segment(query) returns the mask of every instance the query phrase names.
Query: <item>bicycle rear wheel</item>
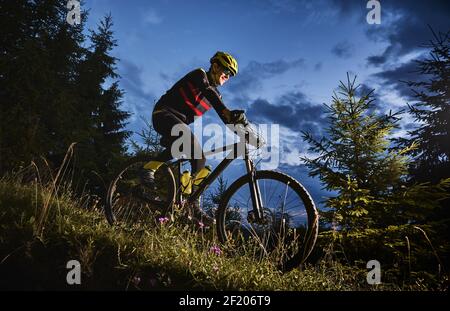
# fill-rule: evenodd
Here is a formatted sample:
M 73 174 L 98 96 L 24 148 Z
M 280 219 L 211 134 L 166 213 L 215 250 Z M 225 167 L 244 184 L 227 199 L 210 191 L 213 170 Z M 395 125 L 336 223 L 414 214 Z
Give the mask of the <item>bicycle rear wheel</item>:
M 284 270 L 289 270 L 303 263 L 311 252 L 315 244 L 318 233 L 318 213 L 311 197 L 304 187 L 296 180 L 285 174 L 273 171 L 256 171 L 256 177 L 261 195 L 264 216 L 262 220 L 256 220 L 253 209 L 250 191 L 248 175 L 244 175 L 234 182 L 225 193 L 219 205 L 217 216 L 217 228 L 219 240 L 224 243 L 231 242 L 236 249 L 248 248 L 249 242 L 259 250 L 252 252 L 261 257 L 268 254 Z
M 155 215 L 166 215 L 175 200 L 176 186 L 175 179 L 169 166 L 162 164 L 155 172 L 155 186 L 150 189 L 141 183 L 140 176 L 142 169 L 147 162 L 140 161 L 132 163 L 122 170 L 110 184 L 107 194 L 105 208 L 105 214 L 108 221 L 111 225 L 119 223 L 132 224 L 149 222 Z

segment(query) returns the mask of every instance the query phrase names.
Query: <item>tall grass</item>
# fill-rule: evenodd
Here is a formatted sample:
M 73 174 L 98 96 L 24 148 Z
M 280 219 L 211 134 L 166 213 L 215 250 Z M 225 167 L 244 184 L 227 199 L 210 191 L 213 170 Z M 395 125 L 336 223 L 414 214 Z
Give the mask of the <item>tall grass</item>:
M 214 230 L 204 231 L 180 218 L 180 213 L 174 213 L 168 219 L 149 218 L 149 222 L 112 226 L 107 224 L 98 200 L 86 193 L 80 195 L 73 192 L 68 181 L 61 177 L 67 176 L 68 156 L 62 166 L 45 182 L 40 176 L 41 172 L 33 166 L 36 177 L 23 182 L 25 171 L 0 179 L 0 275 L 0 289 L 73 289 L 66 282 L 66 262 L 76 258 L 81 264 L 82 284 L 74 287 L 84 289 L 151 290 L 160 289 L 258 290 L 425 290 L 433 289 L 419 278 L 408 284 L 398 283 L 384 283 L 374 286 L 367 284 L 365 263 L 358 265 L 343 264 L 331 257 L 320 259 L 314 264 L 306 264 L 285 274 L 278 270 L 274 259 L 269 256 L 257 256 L 257 245 L 249 243 L 238 249 L 231 243 L 224 245 L 219 244 Z

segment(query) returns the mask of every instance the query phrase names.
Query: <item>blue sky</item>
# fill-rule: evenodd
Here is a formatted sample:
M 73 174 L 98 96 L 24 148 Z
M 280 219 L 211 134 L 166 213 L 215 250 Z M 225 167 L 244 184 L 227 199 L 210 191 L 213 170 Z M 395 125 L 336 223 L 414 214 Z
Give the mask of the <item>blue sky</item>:
M 387 0 L 381 1 L 381 25 L 366 23 L 367 8 L 365 0 L 318 0 L 314 1 L 292 0 L 190 1 L 168 0 L 86 0 L 82 8 L 89 9 L 88 27 L 93 29 L 105 14 L 111 13 L 114 23 L 113 28 L 118 44 L 113 53 L 119 60 L 120 87 L 126 92 L 122 108 L 132 113 L 128 129 L 138 132 L 144 125 L 140 117 L 149 118 L 155 101 L 174 83 L 190 70 L 200 67 L 208 69 L 210 57 L 219 49 L 234 54 L 239 63 L 240 73 L 221 88 L 225 104 L 231 109 L 245 108 L 249 118 L 257 123 L 278 123 L 281 129 L 281 170 L 294 175 L 311 191 L 317 203 L 328 193 L 321 190 L 320 182 L 307 176 L 307 171 L 300 166 L 299 156 L 308 153 L 300 134 L 303 129 L 320 136 L 326 124 L 323 118 L 323 103 L 329 103 L 340 80 L 345 80 L 347 71 L 356 76 L 363 89 L 375 89 L 377 109 L 381 112 L 404 109 L 413 99 L 409 90 L 399 80 L 415 80 L 413 60 L 428 53 L 421 45 L 433 38 L 427 24 L 442 32 L 450 30 L 450 1 L 427 1 Z M 230 181 L 241 174 L 243 166 L 235 164 L 226 176 Z M 395 135 L 405 135 L 405 128 L 412 126 L 412 119 L 405 114 L 401 129 Z M 210 110 L 203 123 L 220 122 L 216 114 Z

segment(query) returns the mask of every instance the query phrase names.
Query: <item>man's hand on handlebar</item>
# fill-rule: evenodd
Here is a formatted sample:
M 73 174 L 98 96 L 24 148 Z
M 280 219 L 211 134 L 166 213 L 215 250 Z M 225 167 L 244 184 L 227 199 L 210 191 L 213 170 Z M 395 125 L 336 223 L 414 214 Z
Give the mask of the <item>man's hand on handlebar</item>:
M 265 143 L 251 127 L 247 127 L 250 125 L 245 114 L 245 110 L 232 110 L 224 109 L 223 113 L 226 119 L 227 124 L 231 126 L 231 130 L 241 138 L 241 142 L 245 140 L 245 142 L 258 148 Z
M 244 126 L 248 124 L 248 121 L 246 117 L 245 112 L 244 110 L 232 110 L 231 112 L 230 110 L 231 116 L 231 122 L 234 124 L 240 124 L 244 125 Z

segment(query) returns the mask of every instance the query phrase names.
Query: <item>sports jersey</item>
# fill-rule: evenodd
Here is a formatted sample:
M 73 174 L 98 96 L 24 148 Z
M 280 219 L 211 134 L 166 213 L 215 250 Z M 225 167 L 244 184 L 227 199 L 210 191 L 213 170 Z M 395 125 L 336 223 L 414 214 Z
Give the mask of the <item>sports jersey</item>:
M 154 114 L 164 110 L 172 112 L 187 124 L 191 124 L 194 120 L 195 116 L 201 117 L 205 113 L 213 107 L 219 115 L 222 120 L 226 123 L 226 120 L 223 112 L 226 107 L 221 99 L 221 95 L 217 88 L 210 83 L 208 75 L 201 67 L 188 73 L 171 87 L 159 100 L 156 104 L 153 113 Z

